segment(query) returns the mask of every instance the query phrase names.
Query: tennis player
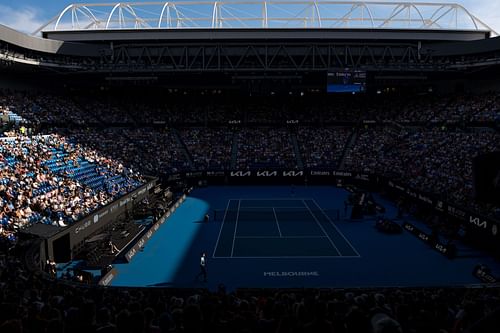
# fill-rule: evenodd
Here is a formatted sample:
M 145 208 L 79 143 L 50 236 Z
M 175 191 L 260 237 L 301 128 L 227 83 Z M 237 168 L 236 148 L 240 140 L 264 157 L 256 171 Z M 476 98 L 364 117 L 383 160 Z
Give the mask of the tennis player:
M 198 275 L 197 274 L 197 279 L 198 281 L 201 275 L 203 278 L 203 282 L 207 282 L 207 278 L 206 263 L 206 254 L 204 253 L 202 253 L 200 259 L 200 271 Z

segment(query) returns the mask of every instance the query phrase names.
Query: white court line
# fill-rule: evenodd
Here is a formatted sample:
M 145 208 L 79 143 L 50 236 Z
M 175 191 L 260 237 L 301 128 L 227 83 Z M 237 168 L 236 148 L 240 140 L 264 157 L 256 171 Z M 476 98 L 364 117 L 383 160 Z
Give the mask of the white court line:
M 212 257 L 213 259 L 215 256 L 215 255 L 218 245 L 219 241 L 222 231 L 226 217 L 230 202 L 233 199 L 229 199 L 227 204 L 223 219 L 219 232 L 218 236 L 214 249 Z
M 219 234 L 212 258 L 219 259 L 299 259 L 303 258 L 318 259 L 334 259 L 344 258 L 348 259 L 353 258 L 359 258 L 361 257 L 357 251 L 325 213 L 321 210 L 322 213 L 337 230 L 358 255 L 356 256 L 342 256 L 331 239 L 326 233 L 324 229 L 320 224 L 308 205 L 303 200 L 311 200 L 321 209 L 321 207 L 311 198 L 287 198 L 253 199 L 234 199 L 228 199 L 228 202 Z M 243 236 L 236 237 L 236 231 L 237 225 L 236 225 L 233 237 L 233 244 L 231 256 L 223 256 L 217 257 L 215 255 L 219 240 L 226 217 L 230 201 L 238 201 L 238 207 L 237 222 L 239 218 L 239 214 L 241 201 L 249 201 L 253 200 L 268 201 L 284 200 L 297 201 L 302 201 L 305 207 L 284 207 L 282 208 L 301 209 L 307 208 L 326 236 L 310 236 L 312 237 L 302 236 L 305 238 L 328 238 L 339 254 L 338 256 L 237 256 L 233 256 L 234 248 L 234 242 L 236 238 L 247 238 Z M 299 238 L 300 236 L 289 236 L 283 238 Z M 258 208 L 275 208 L 276 207 L 257 207 Z M 265 239 L 270 237 L 261 237 Z M 243 209 L 248 207 L 241 207 Z M 256 238 L 255 236 L 250 238 Z
M 277 236 L 237 236 L 236 239 L 254 239 L 252 238 L 263 239 L 269 238 L 272 239 L 297 239 L 317 239 L 328 238 L 328 236 L 283 236 L 285 237 Z
M 314 199 L 310 199 L 319 209 L 320 211 L 327 219 L 338 232 L 351 247 L 357 255 L 358 257 L 362 257 L 356 249 L 344 235 L 333 222 Z
M 234 257 L 213 257 L 216 259 L 333 259 L 331 258 L 340 259 L 344 259 L 359 258 L 359 256 L 236 256 Z
M 232 246 L 231 253 L 231 257 L 233 256 L 235 241 L 237 231 L 238 221 L 239 217 L 240 209 L 241 200 L 238 200 L 238 206 L 235 226 L 235 230 L 234 230 Z
M 229 200 L 233 200 L 250 201 L 300 201 L 306 199 L 308 200 L 312 198 L 233 198 Z
M 272 208 L 275 219 L 275 220 L 279 233 L 281 239 L 282 235 L 279 224 L 278 219 L 276 215 L 276 213 L 274 207 Z
M 296 207 L 278 206 L 242 206 L 241 208 L 242 210 L 249 209 L 268 209 L 272 208 L 283 209 L 289 209 L 287 208 L 294 209 L 302 209 L 306 208 L 302 206 L 300 207 Z
M 334 248 L 337 252 L 339 256 L 342 256 L 341 252 L 337 248 L 332 240 L 321 225 L 314 214 L 312 212 L 310 208 L 305 202 L 303 199 L 303 203 L 311 215 L 323 232 L 327 237 Z

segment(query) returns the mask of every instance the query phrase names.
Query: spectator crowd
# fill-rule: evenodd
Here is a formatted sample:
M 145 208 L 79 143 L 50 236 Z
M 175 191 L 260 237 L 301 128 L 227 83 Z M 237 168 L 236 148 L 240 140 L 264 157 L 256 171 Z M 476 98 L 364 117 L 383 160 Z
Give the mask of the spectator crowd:
M 493 212 L 495 208 L 472 200 L 472 159 L 480 154 L 500 150 L 500 134 L 495 126 L 499 120 L 499 95 L 494 93 L 478 96 L 431 96 L 407 100 L 400 98 L 340 98 L 321 104 L 312 100 L 280 103 L 209 103 L 192 101 L 142 104 L 135 102 L 96 99 L 90 102 L 80 97 L 66 97 L 27 93 L 1 92 L 0 97 L 0 113 L 3 117 L 4 134 L 0 141 L 0 243 L 15 241 L 17 231 L 35 223 L 42 223 L 65 227 L 144 184 L 145 176 L 209 169 L 216 170 L 278 168 L 294 169 L 307 168 L 353 170 L 384 175 L 420 190 L 438 195 L 465 207 Z M 222 285 L 217 292 L 200 290 L 92 288 L 52 281 L 42 273 L 30 273 L 16 256 L 6 255 L 2 250 L 0 257 L 0 332 L 83 332 L 150 333 L 170 332 L 331 332 L 340 333 L 367 332 L 438 333 L 494 332 L 499 326 L 500 291 L 496 288 L 481 289 L 451 288 L 444 289 L 330 290 L 243 290 L 227 293 Z
M 465 288 L 418 289 L 412 288 L 336 290 L 324 289 L 271 290 L 240 290 L 228 293 L 221 284 L 217 291 L 211 292 L 206 290 L 149 288 L 90 288 L 77 283 L 55 282 L 42 274 L 29 273 L 17 258 L 7 256 L 0 258 L 0 332 L 5 333 L 70 333 L 108 332 L 113 333 L 155 333 L 252 332 L 273 333 L 277 332 L 310 333 L 463 333 L 496 332 L 499 324 L 500 289 L 496 288 L 471 289 Z
M 416 124 L 423 125 L 449 123 L 470 124 L 484 124 L 499 123 L 500 93 L 438 95 L 434 94 L 401 95 L 385 94 L 370 96 L 290 96 L 286 98 L 281 97 L 245 97 L 226 95 L 218 95 L 172 92 L 162 99 L 152 96 L 112 96 L 96 93 L 90 101 L 88 97 L 71 94 L 65 97 L 46 93 L 33 93 L 4 91 L 0 91 L 0 105 L 9 109 L 34 124 L 43 124 L 48 126 L 63 125 L 67 127 L 81 127 L 87 125 L 97 125 L 116 126 L 120 125 L 142 127 L 155 125 L 188 126 L 226 126 L 233 122 L 249 125 L 273 126 L 286 124 L 290 120 L 297 121 L 302 124 L 327 126 L 368 121 L 389 122 L 393 121 L 403 124 Z
M 143 104 L 131 97 L 119 98 L 97 96 L 91 101 L 77 95 L 66 97 L 44 94 L 0 91 L 0 111 L 4 114 L 3 123 L 14 122 L 16 130 L 6 126 L 0 148 L 1 234 L 12 239 L 16 229 L 39 222 L 64 226 L 139 186 L 144 180 L 140 175 L 165 175 L 194 170 L 303 169 L 330 169 L 376 173 L 404 183 L 416 189 L 436 195 L 462 206 L 480 210 L 484 213 L 499 213 L 498 208 L 473 200 L 472 159 L 480 154 L 500 150 L 500 136 L 496 127 L 499 121 L 500 99 L 499 94 L 400 97 L 396 96 L 344 97 L 317 99 L 304 97 L 287 100 L 258 98 L 240 101 L 226 96 L 202 96 L 198 103 L 188 96 L 173 96 L 167 101 L 154 100 Z
M 457 204 L 463 207 L 476 208 L 482 207 L 482 212 L 486 214 L 494 213 L 495 208 L 474 202 L 472 161 L 475 157 L 484 153 L 500 151 L 500 135 L 497 131 L 488 128 L 478 129 L 443 129 L 445 128 L 397 130 L 382 127 L 367 129 L 360 131 L 355 145 L 348 150 L 345 159 L 345 168 L 370 173 L 385 175 L 392 179 L 405 183 L 415 189 L 440 196 L 441 198 Z
M 67 141 L 64 137 L 55 134 L 26 137 L 20 136 L 3 138 L 0 142 L 0 235 L 13 240 L 17 230 L 36 223 L 42 223 L 65 226 L 75 221 L 140 186 L 145 181 L 139 174 L 117 162 L 104 157 L 96 152 Z

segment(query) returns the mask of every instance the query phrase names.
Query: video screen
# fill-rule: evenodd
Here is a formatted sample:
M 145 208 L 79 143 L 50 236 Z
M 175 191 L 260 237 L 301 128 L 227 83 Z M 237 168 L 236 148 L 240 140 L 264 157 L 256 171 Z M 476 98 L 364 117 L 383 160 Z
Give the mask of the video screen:
M 366 71 L 348 70 L 343 71 L 329 72 L 327 78 L 327 93 L 357 93 L 365 91 L 366 81 Z

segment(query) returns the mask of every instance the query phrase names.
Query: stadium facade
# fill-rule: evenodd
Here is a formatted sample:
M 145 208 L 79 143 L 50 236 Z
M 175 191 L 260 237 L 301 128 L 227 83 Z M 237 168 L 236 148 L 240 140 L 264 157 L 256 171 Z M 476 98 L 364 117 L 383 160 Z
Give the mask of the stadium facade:
M 351 70 L 367 71 L 368 87 L 398 84 L 436 85 L 437 77 L 455 82 L 452 86 L 464 85 L 476 79 L 483 80 L 495 75 L 500 61 L 500 41 L 496 32 L 460 5 L 451 4 L 314 1 L 247 2 L 167 2 L 99 4 L 72 4 L 31 35 L 27 35 L 2 26 L 0 30 L 1 51 L 0 58 L 4 71 L 18 78 L 23 72 L 28 81 L 32 72 L 52 78 L 62 85 L 73 84 L 77 81 L 99 86 L 127 82 L 167 85 L 173 81 L 187 87 L 211 87 L 248 86 L 248 81 L 272 80 L 288 89 L 290 85 L 324 89 L 328 72 Z M 440 84 L 444 88 L 451 86 L 447 83 Z

